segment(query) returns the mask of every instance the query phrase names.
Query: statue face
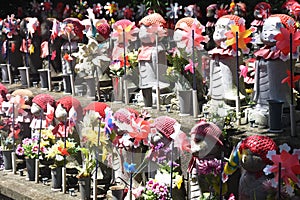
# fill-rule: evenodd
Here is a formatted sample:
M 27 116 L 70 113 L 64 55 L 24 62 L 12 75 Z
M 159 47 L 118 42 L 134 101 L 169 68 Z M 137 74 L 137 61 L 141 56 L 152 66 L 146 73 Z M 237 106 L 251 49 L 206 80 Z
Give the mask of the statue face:
M 56 109 L 55 112 L 55 117 L 60 121 L 64 121 L 66 118 L 68 113 L 67 112 L 65 108 L 63 108 L 61 104 L 59 104 Z
M 41 111 L 41 107 L 35 103 L 33 103 L 31 107 L 31 113 L 34 115 L 39 116 Z
M 242 151 L 241 165 L 246 171 L 253 172 L 258 172 L 262 170 L 263 170 L 266 165 L 260 156 L 254 154 L 248 149 Z
M 222 16 L 216 23 L 215 27 L 215 31 L 213 37 L 214 40 L 218 47 L 219 46 L 220 46 L 222 41 L 226 41 L 226 38 L 225 33 L 230 30 L 230 23 L 231 25 L 230 19 L 226 18 L 222 18 Z
M 167 138 L 162 134 L 158 131 L 154 132 L 156 133 L 151 134 L 151 138 L 150 140 L 151 144 L 153 144 L 155 146 L 160 143 L 163 143 L 165 146 L 170 143 L 170 140 Z
M 263 26 L 261 35 L 261 39 L 265 45 L 273 46 L 276 44 L 276 40 L 274 38 L 279 32 L 280 34 L 280 28 L 283 27 L 284 27 L 279 17 L 270 17 L 266 19 Z
M 191 148 L 192 154 L 199 157 L 200 158 L 204 158 L 208 159 L 213 158 L 220 155 L 219 149 L 220 151 L 220 146 L 218 145 L 216 140 L 211 137 L 204 137 L 203 135 L 199 134 L 191 134 Z
M 146 43 L 152 43 L 150 39 L 149 34 L 152 34 L 148 32 L 147 33 L 148 27 L 144 25 L 141 25 L 139 33 L 139 40 L 140 38 L 141 42 Z

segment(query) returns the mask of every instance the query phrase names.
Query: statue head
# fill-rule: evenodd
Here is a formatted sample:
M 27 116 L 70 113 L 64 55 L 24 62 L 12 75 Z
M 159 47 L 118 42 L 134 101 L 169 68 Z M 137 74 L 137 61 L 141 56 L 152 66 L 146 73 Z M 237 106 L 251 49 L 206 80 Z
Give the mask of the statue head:
M 263 26 L 261 35 L 261 39 L 265 45 L 274 46 L 275 46 L 276 42 L 277 41 L 273 38 L 282 31 L 279 30 L 281 29 L 279 28 L 286 28 L 290 31 L 294 32 L 296 28 L 295 20 L 291 17 L 285 14 L 275 14 L 270 16 L 265 20 L 265 21 Z

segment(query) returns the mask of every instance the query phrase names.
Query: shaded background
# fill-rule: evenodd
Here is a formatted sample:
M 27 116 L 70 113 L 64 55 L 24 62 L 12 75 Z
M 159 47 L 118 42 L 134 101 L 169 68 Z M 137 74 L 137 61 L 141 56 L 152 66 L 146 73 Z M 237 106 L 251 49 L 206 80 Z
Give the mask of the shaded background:
M 31 7 L 30 2 L 33 2 L 33 0 L 0 0 L 0 17 L 5 18 L 9 14 L 13 13 L 17 15 L 18 7 L 22 7 L 24 11 L 24 16 L 29 16 Z M 231 3 L 231 0 L 222 0 L 218 1 L 210 0 L 205 1 L 201 0 L 186 0 L 182 1 L 165 0 L 159 1 L 163 5 L 162 8 L 166 8 L 165 4 L 171 3 L 173 2 L 177 2 L 182 5 L 185 6 L 192 4 L 196 4 L 200 6 L 204 22 L 205 20 L 206 7 L 211 4 L 216 3 L 228 5 Z M 137 5 L 142 2 L 146 3 L 147 2 L 155 2 L 159 0 L 139 0 L 141 1 L 135 0 L 126 0 L 118 1 L 120 0 L 115 0 L 121 8 L 127 5 L 135 9 Z M 234 1 L 237 2 L 244 2 L 247 7 L 247 12 L 246 21 L 253 20 L 253 8 L 257 3 L 263 1 L 253 0 L 245 0 L 243 1 Z M 272 4 L 272 13 L 279 13 L 282 11 L 281 7 L 285 0 L 270 0 L 265 2 Z M 78 5 L 79 0 L 51 0 L 54 8 L 59 1 L 65 4 L 69 4 L 72 8 L 77 2 Z M 108 2 L 112 1 L 98 0 L 89 0 L 86 2 L 91 6 L 95 3 L 99 3 L 103 6 Z M 36 2 L 42 2 L 45 0 L 36 0 Z M 26 10 L 30 10 L 27 13 Z

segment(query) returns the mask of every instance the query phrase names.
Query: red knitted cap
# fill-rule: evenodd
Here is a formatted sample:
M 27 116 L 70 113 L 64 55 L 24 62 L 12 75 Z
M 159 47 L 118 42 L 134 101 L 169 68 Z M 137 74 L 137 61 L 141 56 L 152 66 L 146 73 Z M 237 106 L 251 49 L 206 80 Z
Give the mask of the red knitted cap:
M 84 115 L 87 111 L 92 110 L 99 113 L 99 115 L 103 118 L 105 118 L 105 110 L 108 106 L 109 107 L 106 103 L 100 102 L 93 102 L 91 103 L 83 109 L 84 111 Z
M 33 98 L 32 103 L 36 103 L 39 106 L 45 111 L 43 112 L 47 112 L 47 106 L 48 102 L 52 107 L 55 107 L 55 101 L 53 97 L 51 95 L 47 94 L 39 94 Z
M 223 145 L 222 141 L 218 138 L 221 136 L 222 132 L 218 126 L 213 123 L 204 121 L 201 121 L 193 127 L 190 133 L 191 134 L 198 134 L 204 137 L 208 136 L 209 137 L 213 138 L 219 145 Z
M 174 126 L 177 121 L 174 119 L 170 117 L 166 116 L 160 116 L 155 119 L 153 125 L 157 130 L 168 138 L 170 138 L 170 137 L 174 132 L 175 131 Z
M 252 136 L 250 136 L 243 140 L 240 146 L 239 150 L 240 152 L 245 149 L 248 149 L 253 153 L 260 156 L 266 164 L 272 164 L 272 161 L 267 158 L 266 156 L 268 152 L 269 151 L 273 150 L 277 150 L 277 146 L 275 142 L 270 138 L 266 136 L 254 135 Z
M 63 20 L 63 23 L 69 23 L 73 24 L 74 30 L 75 33 L 78 38 L 81 39 L 83 38 L 83 30 L 85 29 L 84 25 L 82 25 L 79 19 L 75 18 L 67 18 Z
M 129 21 L 131 20 L 126 19 L 122 19 L 117 21 L 112 25 L 112 26 L 113 29 L 117 29 L 114 27 L 121 26 L 123 28 L 125 28 L 129 25 L 133 23 L 134 22 Z M 133 26 L 132 29 L 137 27 L 135 26 Z
M 139 112 L 134 109 L 130 108 L 122 108 L 118 110 L 114 113 L 114 116 L 115 120 L 116 120 L 122 123 L 130 124 L 131 116 L 135 116 L 133 117 L 137 118 L 139 114 Z
M 110 27 L 108 23 L 101 20 L 102 21 L 98 21 L 96 24 L 96 28 L 98 32 L 105 40 L 109 38 L 110 32 Z
M 282 23 L 285 27 L 286 28 L 293 33 L 296 31 L 297 27 L 296 28 L 296 23 L 294 19 L 288 15 L 284 14 L 274 14 L 268 17 L 279 17 Z
M 175 26 L 175 30 L 179 29 L 181 24 L 184 23 L 185 23 L 189 26 L 187 27 L 191 27 L 193 24 L 195 20 L 195 18 L 189 17 L 186 17 L 182 18 L 177 22 Z M 197 24 L 200 28 L 201 25 L 199 21 L 197 19 Z
M 75 98 L 71 96 L 65 96 L 57 100 L 56 105 L 57 107 L 60 103 L 64 109 L 65 108 L 68 113 L 72 107 L 73 106 L 77 113 L 77 119 L 80 120 L 82 119 L 83 114 L 83 110 L 80 102 Z
M 235 25 L 239 25 L 240 23 L 240 19 L 242 18 L 236 15 L 225 15 L 219 18 L 227 18 L 235 22 Z
M 166 27 L 166 22 L 164 18 L 158 13 L 155 13 L 148 15 L 141 19 L 139 23 L 139 25 L 141 25 L 150 26 L 154 24 L 158 24 L 163 27 Z

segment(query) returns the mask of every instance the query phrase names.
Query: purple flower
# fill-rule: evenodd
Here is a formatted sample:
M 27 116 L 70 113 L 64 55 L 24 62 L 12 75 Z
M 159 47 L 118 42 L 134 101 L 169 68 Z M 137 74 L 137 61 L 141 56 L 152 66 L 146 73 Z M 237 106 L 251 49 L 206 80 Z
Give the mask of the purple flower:
M 38 147 L 39 146 L 35 145 L 32 147 L 32 151 L 31 149 L 32 153 L 33 153 L 37 154 L 38 152 Z
M 24 149 L 19 143 L 18 147 L 17 145 L 16 154 L 20 156 L 24 155 Z
M 217 175 L 221 172 L 221 160 L 219 160 L 215 158 L 216 159 L 208 160 L 199 160 L 198 167 L 198 173 L 202 175 L 206 175 L 211 173 L 216 176 Z

